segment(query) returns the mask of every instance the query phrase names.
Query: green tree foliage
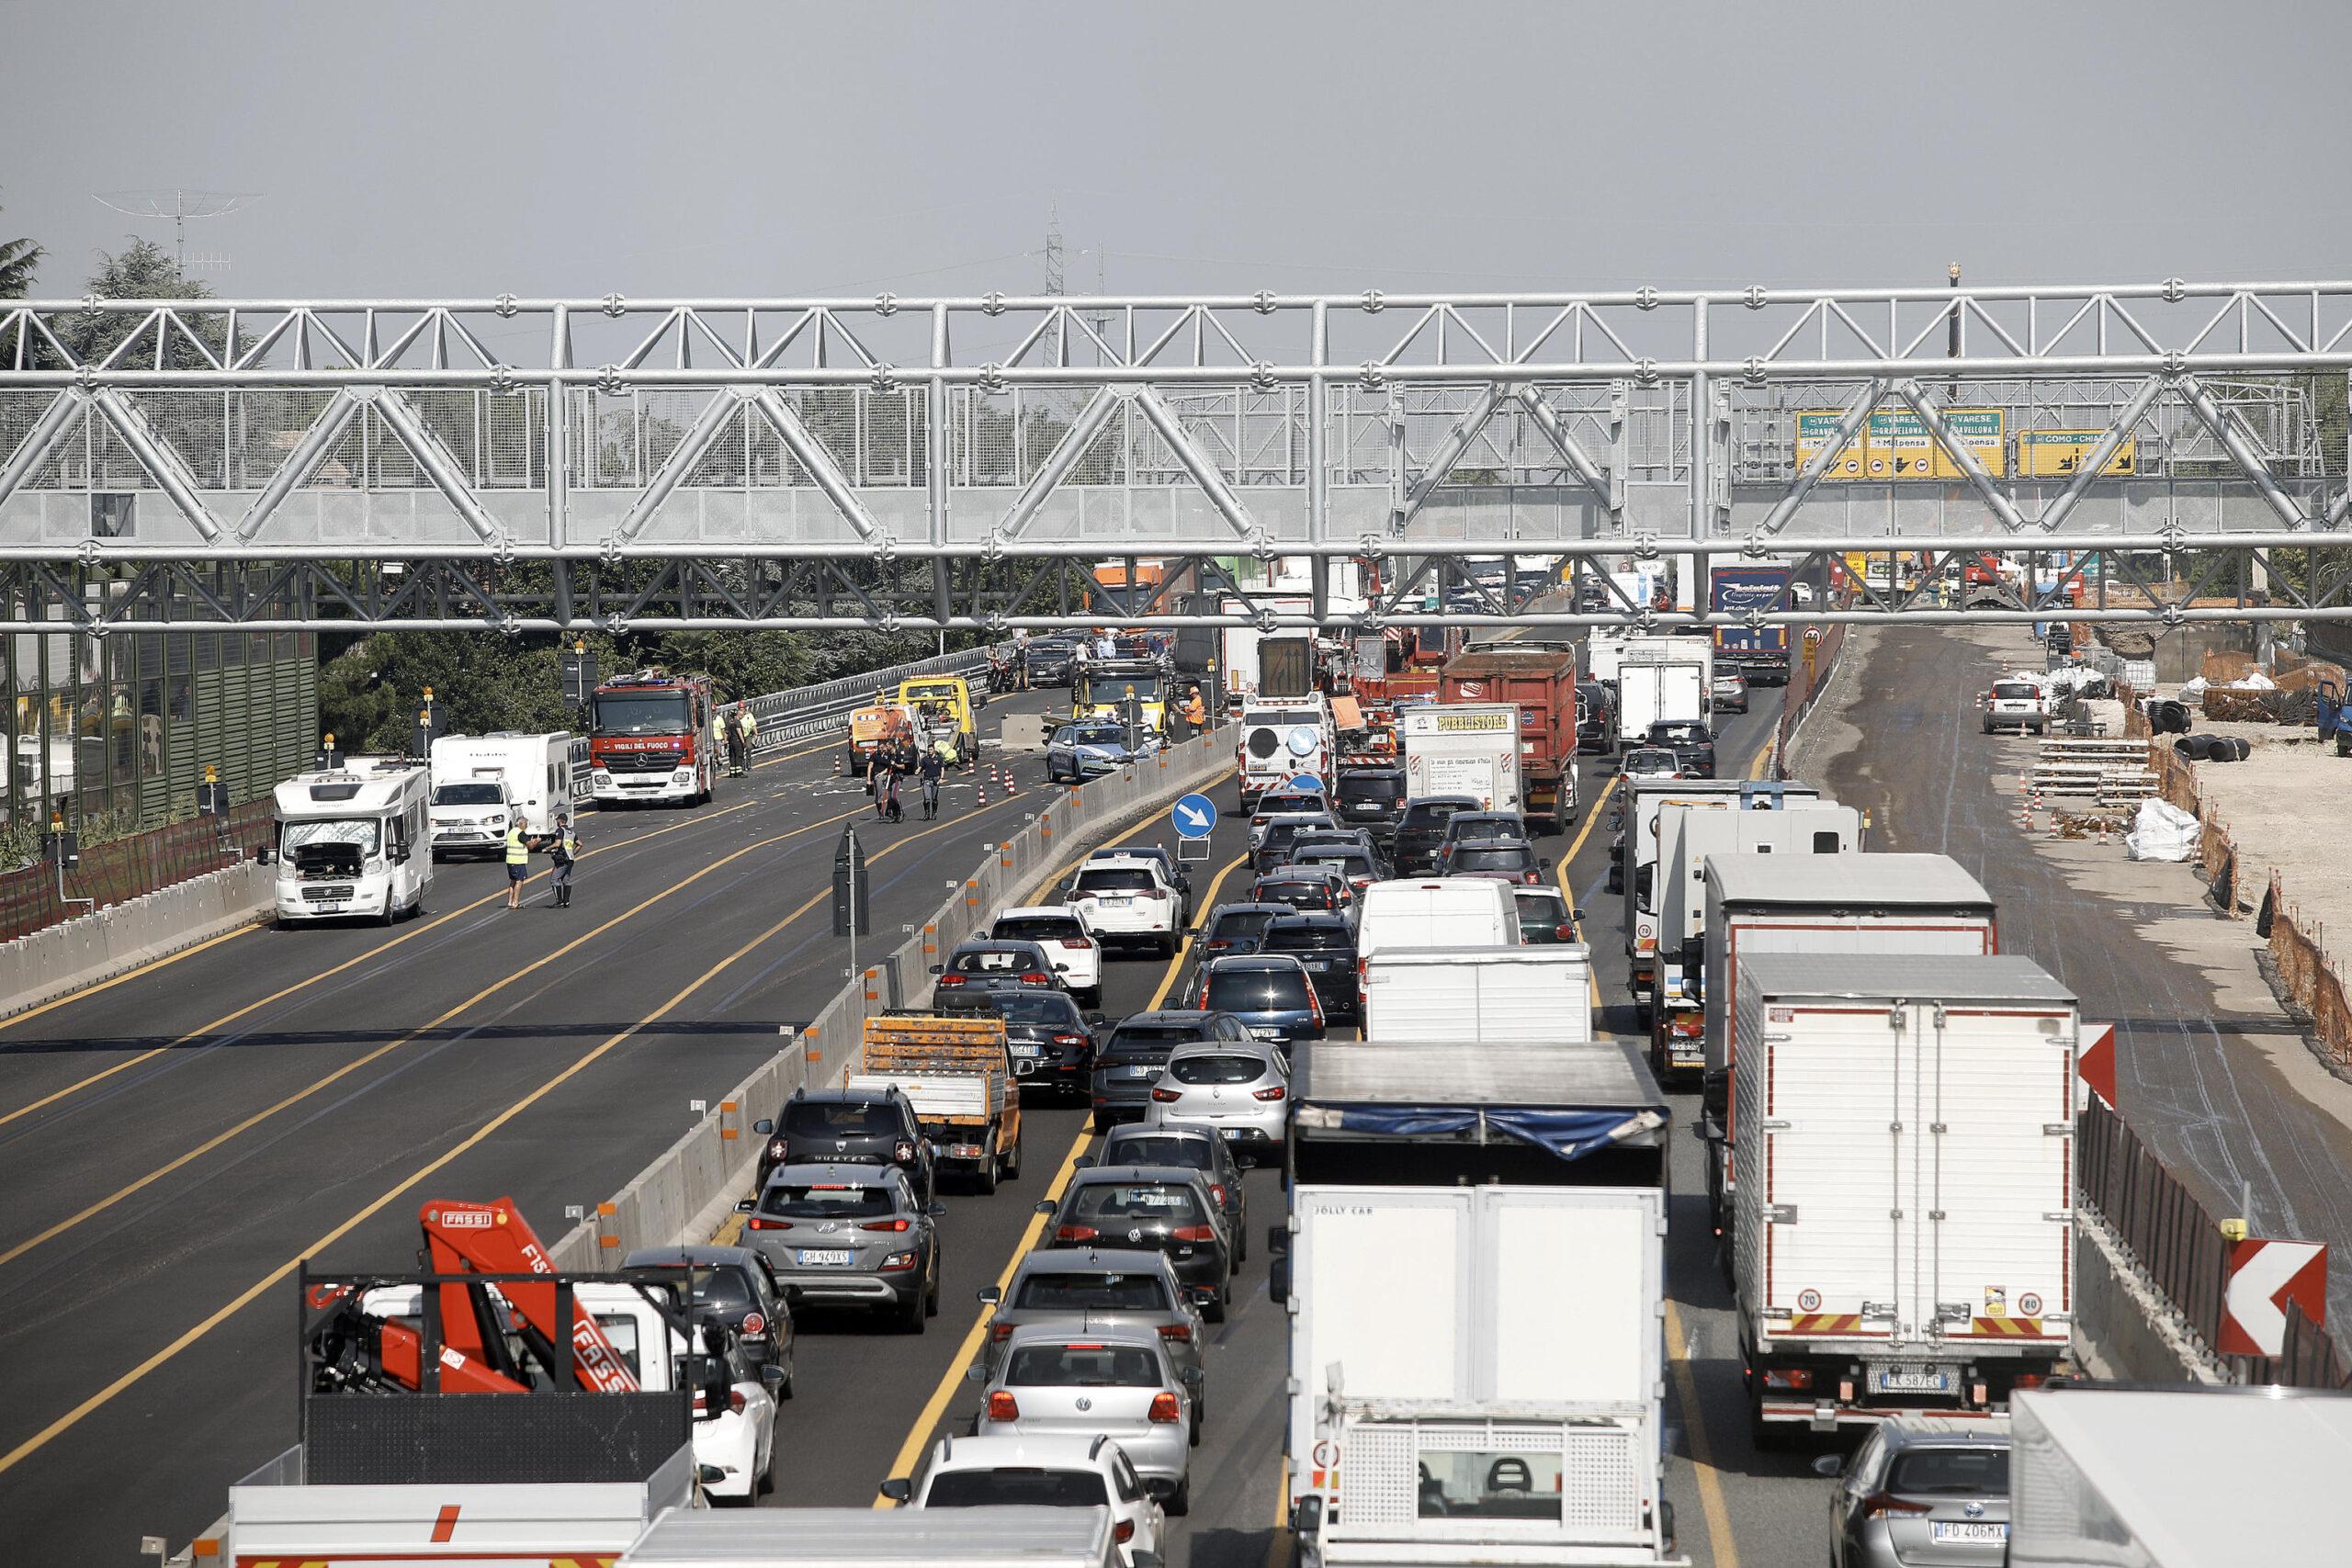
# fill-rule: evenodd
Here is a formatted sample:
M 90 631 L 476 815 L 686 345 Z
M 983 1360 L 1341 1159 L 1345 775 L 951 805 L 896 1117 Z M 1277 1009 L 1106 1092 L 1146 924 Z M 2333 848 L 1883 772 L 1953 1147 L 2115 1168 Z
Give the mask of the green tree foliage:
M 124 252 L 100 254 L 99 265 L 87 279 L 87 293 L 107 299 L 206 299 L 213 296 L 209 285 L 185 276 L 169 251 L 150 241 L 135 238 Z M 135 333 L 141 338 L 137 357 L 150 367 L 154 363 L 153 332 L 136 312 L 80 310 L 50 321 L 61 343 L 85 363 L 102 359 Z M 221 355 L 227 344 L 226 314 L 184 315 L 183 320 L 215 357 Z M 165 333 L 163 362 L 165 367 L 181 368 L 203 366 L 207 357 L 175 328 Z
M 29 239 L 0 241 L 0 298 L 21 299 L 28 295 L 40 262 L 45 254 L 44 249 Z

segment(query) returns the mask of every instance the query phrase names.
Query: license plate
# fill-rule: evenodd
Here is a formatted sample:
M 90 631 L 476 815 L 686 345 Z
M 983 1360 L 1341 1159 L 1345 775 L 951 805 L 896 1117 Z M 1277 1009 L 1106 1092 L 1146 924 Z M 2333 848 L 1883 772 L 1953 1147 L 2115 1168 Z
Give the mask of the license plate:
M 1948 1393 L 1951 1387 L 1951 1375 L 1947 1369 L 1922 1367 L 1899 1367 L 1875 1370 L 1871 1378 L 1873 1389 L 1885 1393 Z
M 1224 1138 L 1229 1140 L 1237 1140 L 1243 1136 L 1245 1129 L 1239 1127 L 1229 1126 L 1219 1129 L 1220 1135 Z
M 1306 960 L 1302 966 L 1311 972 L 1321 973 L 1328 972 L 1331 965 L 1331 961 L 1326 959 Z
M 1985 1521 L 1931 1521 L 1931 1540 L 1937 1542 L 2000 1544 L 2007 1541 L 2008 1527 L 2006 1522 Z
M 803 1248 L 797 1251 L 797 1260 L 803 1267 L 833 1266 L 846 1266 L 854 1260 L 854 1253 L 848 1249 L 821 1249 Z
M 1016 1058 L 1037 1058 L 1043 1055 L 1043 1047 L 1036 1044 L 1016 1044 L 1011 1046 L 1011 1054 Z
M 1124 896 L 1105 896 L 1098 898 L 1100 904 L 1108 908 L 1126 908 L 1131 902 L 1131 898 Z
M 1668 1043 L 1668 1058 L 1676 1064 L 1691 1063 L 1702 1063 L 1704 1059 L 1703 1043 L 1697 1041 L 1685 1042 L 1677 1040 Z
M 1252 1028 L 1250 1032 L 1254 1038 L 1264 1041 L 1278 1042 L 1283 1038 L 1283 1033 L 1279 1029 L 1259 1028 Z
M 1157 1077 L 1159 1069 L 1153 1067 L 1128 1067 L 1121 1069 L 1121 1077 L 1129 1079 L 1145 1079 Z

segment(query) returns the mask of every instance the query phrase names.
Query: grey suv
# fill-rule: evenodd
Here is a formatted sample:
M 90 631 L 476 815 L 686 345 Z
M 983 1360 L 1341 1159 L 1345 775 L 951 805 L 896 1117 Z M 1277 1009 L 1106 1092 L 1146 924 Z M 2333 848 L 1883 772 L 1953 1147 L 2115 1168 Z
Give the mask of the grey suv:
M 1090 1095 L 1094 1131 L 1106 1131 L 1114 1122 L 1146 1116 L 1151 1104 L 1151 1091 L 1174 1046 L 1189 1043 L 1238 1041 L 1251 1037 L 1240 1021 L 1218 1013 L 1193 1010 L 1173 1010 L 1135 1013 L 1117 1024 L 1098 1050 L 1094 1059 Z
M 893 1165 L 810 1163 L 782 1165 L 773 1171 L 759 1196 L 737 1204 L 747 1216 L 744 1241 L 767 1258 L 776 1276 L 808 1304 L 879 1308 L 907 1332 L 921 1333 L 939 1307 L 940 1245 L 935 1222 L 944 1206 L 920 1199 L 905 1173 Z

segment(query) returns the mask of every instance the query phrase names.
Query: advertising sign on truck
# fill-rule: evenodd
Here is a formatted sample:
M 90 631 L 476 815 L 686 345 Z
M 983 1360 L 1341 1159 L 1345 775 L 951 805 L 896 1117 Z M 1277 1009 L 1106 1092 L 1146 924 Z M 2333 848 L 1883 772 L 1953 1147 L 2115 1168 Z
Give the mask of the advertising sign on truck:
M 1790 666 L 1790 627 L 1784 623 L 1752 627 L 1717 626 L 1713 634 L 1716 661 L 1736 667 L 1752 683 L 1781 685 L 1788 682 Z M 1785 565 L 1716 567 L 1712 573 L 1710 610 L 1716 614 L 1770 613 L 1789 609 L 1788 593 L 1793 572 Z
M 1515 704 L 1464 704 L 1417 706 L 1401 714 L 1397 729 L 1404 748 L 1408 796 L 1464 795 L 1480 800 L 1484 810 L 1519 810 L 1522 808 L 1519 709 Z

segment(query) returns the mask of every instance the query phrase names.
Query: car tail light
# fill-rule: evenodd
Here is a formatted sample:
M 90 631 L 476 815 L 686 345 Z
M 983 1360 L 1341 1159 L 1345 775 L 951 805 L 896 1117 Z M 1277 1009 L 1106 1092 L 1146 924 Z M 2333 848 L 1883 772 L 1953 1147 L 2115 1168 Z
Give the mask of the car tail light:
M 766 1325 L 763 1314 L 754 1311 L 745 1314 L 741 1323 L 741 1331 L 748 1335 L 759 1335 L 763 1333 Z
M 1100 1234 L 1096 1228 L 1083 1225 L 1067 1224 L 1057 1227 L 1056 1237 L 1061 1241 L 1088 1241 L 1097 1239 Z
M 1133 1520 L 1119 1520 L 1114 1527 L 1114 1537 L 1116 1541 L 1123 1544 L 1131 1540 L 1135 1532 L 1135 1524 Z
M 1253 1097 L 1256 1100 L 1270 1102 L 1281 1101 L 1286 1098 L 1286 1090 L 1282 1085 L 1273 1085 L 1254 1091 Z
M 1856 1506 L 1856 1516 L 1865 1518 L 1890 1516 L 1921 1516 L 1932 1512 L 1932 1505 L 1898 1498 L 1885 1493 L 1875 1493 L 1861 1498 Z
M 1572 942 L 1576 934 L 1574 925 L 1567 923 L 1562 923 L 1555 926 L 1555 934 L 1556 939 L 1564 942 Z
M 1091 940 L 1084 938 L 1066 938 L 1060 939 L 1060 945 L 1068 949 L 1083 951 L 1091 949 L 1093 944 Z
M 1226 1201 L 1226 1191 L 1223 1183 L 1214 1183 L 1211 1187 L 1212 1195 L 1216 1202 L 1222 1206 Z
M 990 1335 L 993 1343 L 1002 1343 L 1010 1339 L 1016 1325 L 1011 1323 L 999 1321 L 992 1324 Z
M 910 1220 L 902 1216 L 890 1219 L 862 1224 L 860 1229 L 866 1232 L 895 1233 L 904 1233 L 910 1228 Z
M 889 1255 L 885 1258 L 879 1267 L 881 1272 L 907 1271 L 916 1268 L 919 1255 L 911 1250 Z
M 1159 1424 L 1173 1424 L 1182 1418 L 1182 1410 L 1177 1395 L 1171 1392 L 1162 1392 L 1154 1395 L 1148 1411 L 1148 1420 Z
M 967 977 L 960 974 L 943 974 L 935 983 L 940 987 L 961 986 L 967 983 Z
M 1031 972 L 1020 976 L 1021 983 L 1036 986 L 1051 985 L 1052 978 L 1050 975 L 1040 972 Z
M 1167 1340 L 1191 1344 L 1193 1337 L 1189 1325 L 1178 1324 L 1160 1325 L 1158 1331 L 1161 1337 Z
M 1310 986 L 1307 997 L 1310 1013 L 1315 1029 L 1320 1030 L 1325 1027 L 1326 1020 L 1317 994 Z
M 1205 943 L 1205 951 L 1213 953 L 1222 951 L 1232 945 L 1228 939 L 1216 939 Z
M 1770 1389 L 1807 1390 L 1813 1386 L 1814 1375 L 1811 1370 L 1803 1368 L 1766 1369 L 1764 1375 L 1766 1387 Z
M 729 1403 L 730 1411 L 735 1414 L 742 1414 L 746 1410 L 747 1403 L 745 1395 L 739 1390 L 730 1389 Z
M 1020 1413 L 1016 1399 L 1010 1392 L 1000 1390 L 989 1393 L 986 1408 L 986 1418 L 991 1421 L 1012 1422 L 1020 1419 Z
M 2014 1379 L 2013 1388 L 2030 1390 L 2041 1387 L 2047 1380 L 2043 1374 L 2027 1373 L 2018 1375 Z
M 1211 1241 L 1215 1236 L 1214 1228 L 1208 1225 L 1192 1225 L 1173 1228 L 1170 1233 L 1170 1238 L 1178 1241 L 1197 1243 Z
M 1151 1097 L 1155 1102 L 1165 1103 L 1174 1103 L 1182 1098 L 1181 1091 L 1173 1089 L 1155 1087 L 1151 1092 Z
M 752 1215 L 748 1222 L 748 1228 L 754 1231 L 783 1230 L 792 1228 L 791 1222 L 757 1215 Z
M 1057 1045 L 1069 1046 L 1078 1046 L 1089 1043 L 1089 1036 L 1078 1033 L 1064 1032 L 1052 1035 L 1052 1043 Z

